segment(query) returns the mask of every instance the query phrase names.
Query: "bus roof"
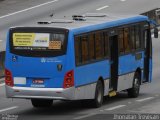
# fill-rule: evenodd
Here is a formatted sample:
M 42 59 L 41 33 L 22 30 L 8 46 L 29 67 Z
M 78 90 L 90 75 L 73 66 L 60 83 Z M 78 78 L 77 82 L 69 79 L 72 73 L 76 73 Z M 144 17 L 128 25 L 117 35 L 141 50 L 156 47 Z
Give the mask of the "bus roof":
M 83 20 L 79 21 L 68 20 L 63 19 L 59 19 L 59 21 L 58 23 L 58 19 L 50 18 L 48 18 L 44 20 L 39 21 L 35 24 L 34 22 L 31 26 L 26 26 L 29 27 L 43 27 L 58 28 L 67 29 L 72 31 L 76 34 L 77 34 L 93 30 L 108 28 L 118 26 L 135 22 L 146 21 L 148 20 L 148 17 L 141 15 L 119 15 L 111 14 L 113 15 L 108 15 L 100 17 L 101 16 L 95 17 L 86 17 L 84 21 Z M 41 22 L 41 24 L 38 24 L 38 22 Z

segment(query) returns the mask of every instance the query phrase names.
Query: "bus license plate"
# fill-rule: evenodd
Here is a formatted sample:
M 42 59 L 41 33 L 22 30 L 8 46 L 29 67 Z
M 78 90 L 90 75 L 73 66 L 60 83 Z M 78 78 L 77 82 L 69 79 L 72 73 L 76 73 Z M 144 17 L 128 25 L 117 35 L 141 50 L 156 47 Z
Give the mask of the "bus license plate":
M 33 79 L 33 84 L 44 84 L 44 80 L 38 79 L 34 80 Z

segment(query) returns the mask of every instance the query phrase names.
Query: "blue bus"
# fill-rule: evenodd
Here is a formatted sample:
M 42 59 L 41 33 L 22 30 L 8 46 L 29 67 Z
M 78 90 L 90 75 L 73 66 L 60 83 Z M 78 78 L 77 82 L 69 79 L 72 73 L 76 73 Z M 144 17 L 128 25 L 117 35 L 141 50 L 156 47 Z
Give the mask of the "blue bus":
M 47 107 L 51 106 L 54 100 L 91 100 L 94 107 L 99 107 L 102 105 L 104 96 L 115 96 L 117 92 L 124 91 L 128 92 L 128 97 L 136 97 L 139 95 L 140 85 L 151 82 L 152 76 L 152 46 L 150 25 L 150 21 L 148 17 L 140 15 L 133 16 L 98 15 L 90 15 L 82 16 L 74 15 L 72 20 L 57 21 L 55 20 L 38 22 L 35 26 L 19 27 L 11 27 L 8 33 L 6 49 L 5 72 L 6 94 L 8 98 L 13 98 L 30 99 L 34 107 Z

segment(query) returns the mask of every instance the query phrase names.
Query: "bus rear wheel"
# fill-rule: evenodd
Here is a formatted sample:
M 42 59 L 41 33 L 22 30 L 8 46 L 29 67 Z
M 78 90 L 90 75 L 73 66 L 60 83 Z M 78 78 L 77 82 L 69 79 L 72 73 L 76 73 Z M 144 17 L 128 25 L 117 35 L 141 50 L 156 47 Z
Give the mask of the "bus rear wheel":
M 128 92 L 128 96 L 132 98 L 135 98 L 139 96 L 140 88 L 140 77 L 139 73 L 136 72 L 134 78 L 133 83 L 133 87 L 127 90 Z
M 40 108 L 51 107 L 53 103 L 53 100 L 39 99 L 31 99 L 31 104 L 32 102 L 33 107 L 38 108 Z
M 103 94 L 104 94 L 102 82 L 100 81 L 98 81 L 96 87 L 95 93 L 95 97 L 93 101 L 93 107 L 98 108 L 102 106 L 103 100 Z

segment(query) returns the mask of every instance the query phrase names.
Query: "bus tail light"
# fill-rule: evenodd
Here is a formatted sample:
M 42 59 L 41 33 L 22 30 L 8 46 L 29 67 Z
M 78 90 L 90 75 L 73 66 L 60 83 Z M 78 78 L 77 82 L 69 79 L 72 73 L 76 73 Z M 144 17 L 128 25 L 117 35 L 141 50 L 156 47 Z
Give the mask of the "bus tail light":
M 74 86 L 74 71 L 72 70 L 70 71 L 65 74 L 64 81 L 63 88 L 68 88 Z
M 5 69 L 5 84 L 11 87 L 13 87 L 14 83 L 13 85 L 13 81 L 12 74 L 9 70 Z

